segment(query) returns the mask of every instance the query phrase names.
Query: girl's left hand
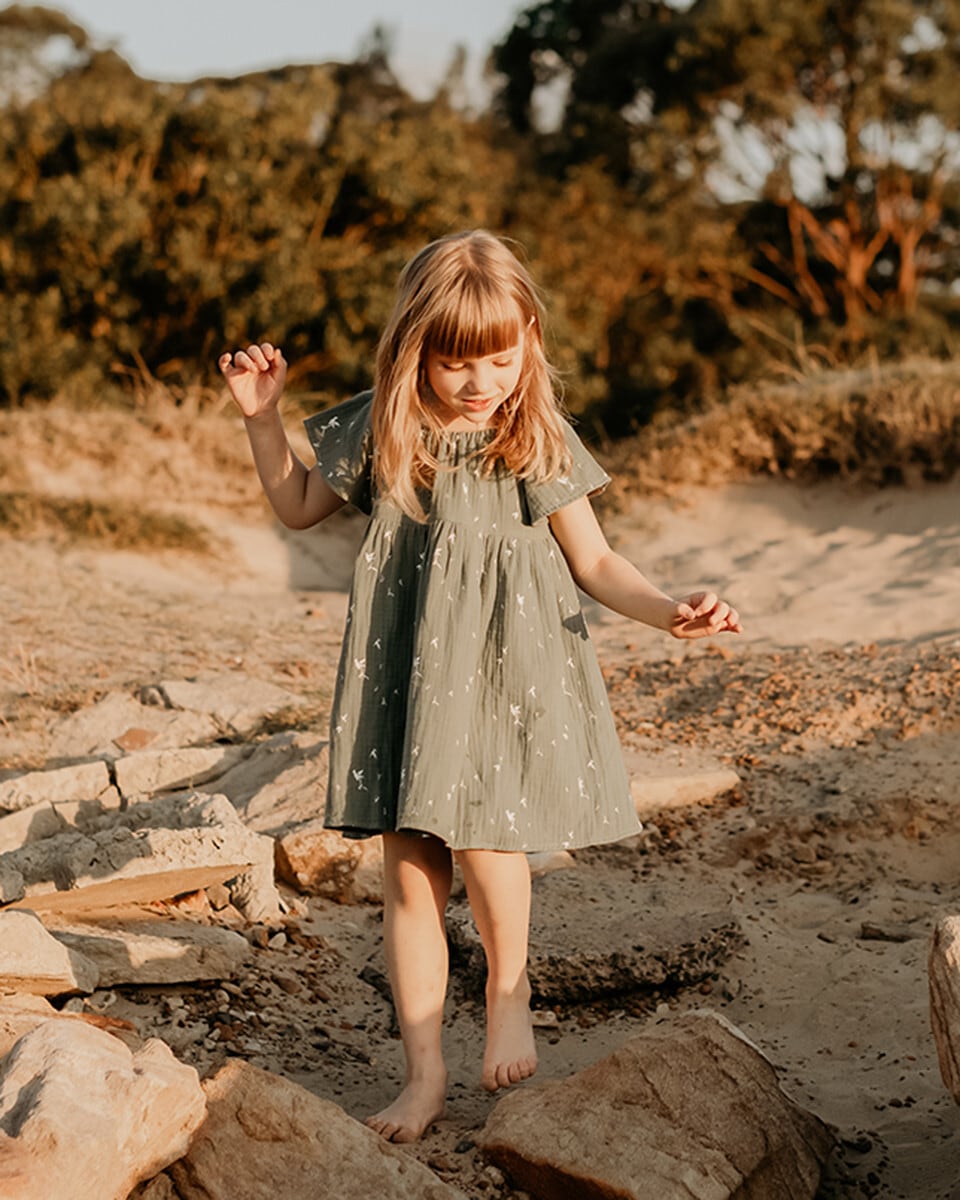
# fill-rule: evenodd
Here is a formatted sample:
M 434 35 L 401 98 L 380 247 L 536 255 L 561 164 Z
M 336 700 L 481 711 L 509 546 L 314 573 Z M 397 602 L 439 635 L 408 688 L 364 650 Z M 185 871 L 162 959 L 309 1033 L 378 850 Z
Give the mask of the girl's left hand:
M 723 632 L 738 633 L 743 632 L 738 612 L 713 592 L 698 592 L 690 595 L 677 603 L 668 631 L 673 636 L 679 639 L 692 639 L 715 635 Z

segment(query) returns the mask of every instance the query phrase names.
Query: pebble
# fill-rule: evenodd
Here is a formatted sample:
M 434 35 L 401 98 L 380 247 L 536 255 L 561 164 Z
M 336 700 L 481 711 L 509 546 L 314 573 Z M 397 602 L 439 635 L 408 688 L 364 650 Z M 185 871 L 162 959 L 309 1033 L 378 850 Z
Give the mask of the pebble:
M 281 931 L 268 938 L 267 945 L 269 949 L 276 950 L 282 949 L 287 943 L 287 936 L 285 932 Z
M 559 1022 L 557 1014 L 551 1010 L 540 1010 L 532 1012 L 531 1016 L 533 1028 L 558 1028 Z
M 80 1013 L 84 1012 L 86 1007 L 84 999 L 80 997 L 73 997 L 66 1002 L 62 1007 L 60 1011 L 68 1013 Z

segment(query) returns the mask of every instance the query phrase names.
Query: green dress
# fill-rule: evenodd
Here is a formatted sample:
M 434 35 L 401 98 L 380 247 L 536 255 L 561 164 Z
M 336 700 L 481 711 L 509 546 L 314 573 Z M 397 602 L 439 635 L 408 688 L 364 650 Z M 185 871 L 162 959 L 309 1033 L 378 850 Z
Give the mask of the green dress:
M 325 824 L 354 837 L 398 829 L 436 834 L 452 848 L 539 851 L 618 841 L 640 830 L 606 693 L 568 565 L 548 526 L 547 515 L 610 482 L 568 424 L 566 434 L 574 465 L 567 474 L 543 485 L 520 480 L 504 468 L 483 478 L 474 452 L 492 435 L 485 430 L 445 434 L 435 447 L 442 465 L 427 501 L 428 520 L 421 524 L 377 497 L 371 483 L 370 391 L 305 421 L 321 474 L 336 493 L 372 516 L 357 558 L 331 717 L 330 771 Z

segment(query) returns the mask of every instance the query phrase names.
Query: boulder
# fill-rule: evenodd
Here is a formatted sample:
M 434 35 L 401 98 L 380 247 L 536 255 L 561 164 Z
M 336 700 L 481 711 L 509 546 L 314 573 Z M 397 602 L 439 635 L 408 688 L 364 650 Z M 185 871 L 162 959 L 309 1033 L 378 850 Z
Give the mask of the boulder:
M 105 813 L 118 811 L 121 807 L 121 797 L 116 788 L 111 786 L 94 799 L 39 804 L 0 816 L 0 854 L 74 828 L 84 831 L 95 827 L 98 819 Z
M 331 1102 L 317 1097 L 295 1083 L 234 1058 L 203 1084 L 207 1100 L 207 1115 L 184 1157 L 166 1170 L 182 1200 L 316 1200 L 319 1195 L 354 1200 L 465 1200 L 461 1192 L 444 1183 L 406 1151 L 386 1141 Z
M 111 788 L 111 781 L 106 764 L 99 761 L 74 764 L 54 769 L 28 772 L 0 781 L 0 811 L 13 812 L 43 804 L 55 804 L 66 801 L 94 800 Z
M 112 816 L 113 826 L 90 834 L 64 833 L 0 855 L 0 904 L 14 903 L 40 911 L 74 912 L 163 899 L 231 880 L 233 901 L 250 921 L 273 920 L 279 915 L 279 896 L 273 883 L 273 841 L 246 829 L 226 797 L 196 793 L 136 805 Z
M 248 752 L 244 746 L 215 745 L 213 746 L 143 750 L 125 755 L 115 761 L 114 770 L 117 786 L 121 794 L 127 798 L 193 787 L 217 778 L 238 764 Z
M 148 746 L 153 750 L 200 745 L 214 741 L 221 734 L 218 725 L 210 716 L 144 704 L 125 692 L 110 692 L 96 703 L 62 718 L 53 728 L 47 748 L 48 758 L 77 758 L 86 757 L 113 758 L 122 750 L 142 749 Z
M 698 888 L 694 893 L 678 884 L 638 882 L 631 872 L 611 866 L 601 873 L 585 870 L 556 871 L 534 880 L 530 929 L 529 975 L 534 997 L 541 1002 L 580 1003 L 611 994 L 693 986 L 711 977 L 744 940 L 726 895 L 719 889 Z M 486 967 L 482 946 L 466 901 L 454 900 L 448 908 L 447 927 L 455 967 L 476 990 L 482 990 Z
M 7 1200 L 124 1200 L 136 1184 L 157 1174 L 186 1151 L 191 1137 L 204 1118 L 205 1101 L 196 1070 L 177 1061 L 165 1043 L 152 1038 L 136 1053 L 110 1035 L 79 1021 L 47 1020 L 21 1038 L 0 1062 L 0 1194 Z
M 192 981 L 229 979 L 235 977 L 251 952 L 250 943 L 240 933 L 214 925 L 202 925 L 193 921 L 149 917 L 138 919 L 119 919 L 99 918 L 95 924 L 67 923 L 51 913 L 48 917 L 48 928 L 55 941 L 94 965 L 99 973 L 99 988 L 125 984 L 175 984 Z
M 28 910 L 7 910 L 0 913 L 0 990 L 43 996 L 55 996 L 79 992 L 90 993 L 98 986 L 100 979 L 97 965 L 83 954 L 81 948 L 67 946 L 51 936 L 35 913 Z
M 943 1082 L 956 1102 L 960 1104 L 960 916 L 948 916 L 939 921 L 932 937 L 928 959 L 928 968 L 931 1022 Z
M 276 868 L 279 877 L 303 893 L 323 897 L 342 903 L 381 902 L 383 897 L 382 871 L 383 855 L 381 838 L 349 839 L 336 831 L 324 829 L 322 821 L 314 821 L 279 838 L 276 842 Z
M 811 1200 L 817 1193 L 822 1167 L 833 1147 L 834 1135 L 817 1117 L 797 1106 L 780 1090 L 773 1066 L 742 1034 L 717 1014 L 700 1012 L 657 1025 L 634 1038 L 610 1056 L 563 1081 L 524 1088 L 506 1096 L 496 1106 L 478 1140 L 488 1157 L 535 1200 L 577 1196 L 608 1200 Z
M 244 737 L 252 733 L 262 725 L 268 717 L 282 710 L 301 706 L 304 702 L 302 698 L 283 689 L 237 672 L 227 674 L 205 673 L 190 681 L 166 681 L 161 684 L 161 692 L 170 707 L 208 715 L 216 722 L 221 734 Z

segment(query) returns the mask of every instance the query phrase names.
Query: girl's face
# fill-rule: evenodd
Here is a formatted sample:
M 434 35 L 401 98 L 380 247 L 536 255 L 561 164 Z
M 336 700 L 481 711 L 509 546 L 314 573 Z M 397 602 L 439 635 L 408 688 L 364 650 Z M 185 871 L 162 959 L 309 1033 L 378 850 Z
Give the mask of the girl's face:
M 449 432 L 487 429 L 499 407 L 508 399 L 518 384 L 523 364 L 524 334 L 517 342 L 503 351 L 480 358 L 454 359 L 428 350 L 425 360 L 426 379 L 430 394 L 424 397 Z

